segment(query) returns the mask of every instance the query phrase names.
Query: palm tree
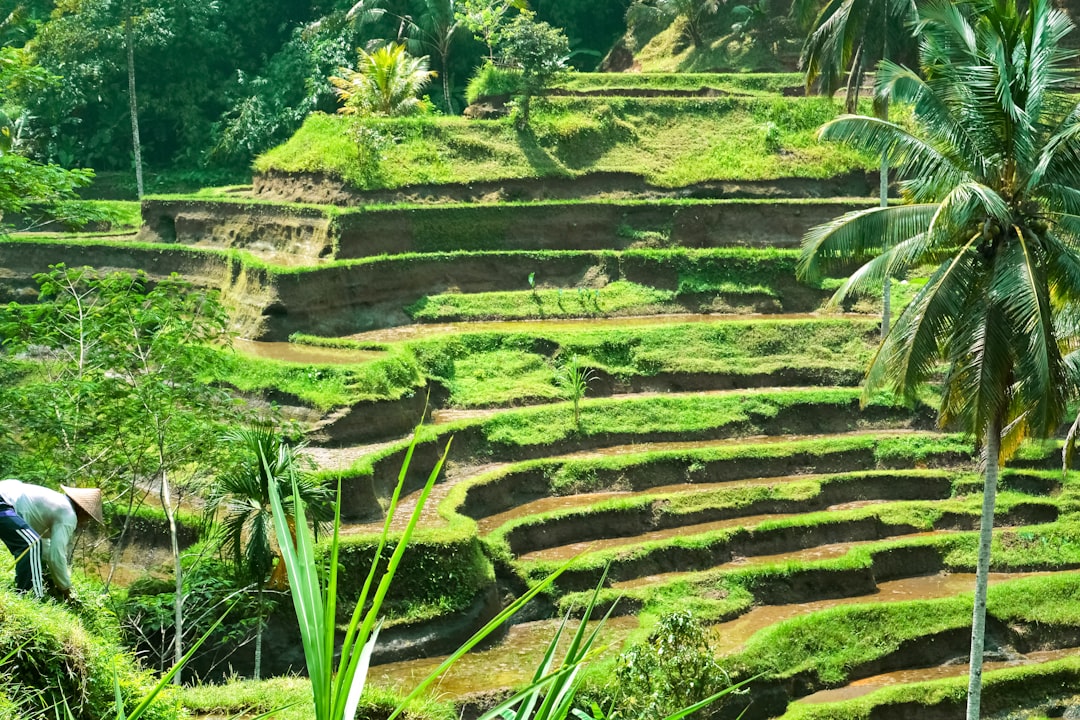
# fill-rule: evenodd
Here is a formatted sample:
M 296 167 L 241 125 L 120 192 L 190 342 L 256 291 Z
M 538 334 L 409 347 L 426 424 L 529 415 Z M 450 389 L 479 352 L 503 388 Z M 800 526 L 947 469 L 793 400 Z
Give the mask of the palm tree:
M 457 0 L 423 0 L 424 10 L 418 23 L 407 17 L 410 36 L 410 49 L 416 52 L 423 47 L 439 58 L 444 97 L 446 104 L 447 112 L 453 116 L 455 111 L 451 93 L 451 84 L 449 61 L 454 48 L 461 37 L 468 34 L 466 30 Z
M 1063 416 L 1071 389 L 1065 353 L 1072 349 L 1055 323 L 1062 310 L 1080 300 L 1080 161 L 1080 106 L 1070 102 L 1063 85 L 1071 55 L 1058 45 L 1073 24 L 1046 0 L 1033 0 L 1026 11 L 1018 10 L 1015 0 L 977 0 L 962 6 L 939 0 L 922 11 L 921 65 L 924 79 L 907 68 L 883 61 L 876 80 L 879 95 L 911 104 L 917 132 L 880 119 L 845 115 L 823 126 L 820 137 L 886 156 L 897 169 L 908 205 L 855 211 L 807 232 L 798 270 L 803 277 L 817 276 L 824 269 L 855 261 L 864 263 L 836 293 L 835 302 L 917 268 L 932 267 L 928 279 L 881 344 L 867 373 L 865 393 L 885 387 L 910 399 L 945 363 L 939 422 L 972 431 L 983 453 L 985 472 L 972 633 L 968 718 L 978 718 L 985 630 L 986 591 L 998 470 L 1025 437 L 1044 437 L 1054 431 Z
M 343 106 L 338 111 L 345 114 L 372 114 L 388 116 L 401 116 L 423 112 L 427 106 L 418 96 L 435 74 L 428 69 L 428 56 L 414 57 L 407 53 L 404 45 L 392 43 L 369 53 L 362 49 L 358 50 L 359 70 L 355 71 L 345 68 L 339 68 L 342 77 L 329 77 Z
M 716 14 L 721 4 L 721 0 L 651 0 L 639 0 L 628 7 L 626 19 L 629 26 L 658 17 L 673 21 L 683 19 L 682 36 L 692 43 L 695 49 L 701 49 L 705 44 L 705 33 L 707 16 Z
M 807 92 L 816 86 L 821 93 L 831 96 L 840 88 L 846 75 L 846 111 L 855 114 L 865 69 L 883 60 L 895 60 L 910 54 L 916 42 L 910 26 L 917 16 L 915 0 L 829 0 L 818 13 L 803 48 L 800 65 L 804 69 Z M 882 338 L 888 333 L 891 316 L 889 277 L 883 283 Z M 888 203 L 888 164 L 883 157 L 880 168 L 879 203 L 884 208 Z M 807 19 L 818 4 L 818 0 L 796 0 L 792 10 L 794 16 Z M 881 98 L 875 102 L 874 112 L 877 117 L 888 120 L 888 98 Z
M 911 53 L 916 44 L 910 25 L 918 18 L 915 0 L 829 0 L 818 10 L 819 0 L 796 0 L 791 13 L 805 23 L 812 15 L 811 31 L 804 44 L 800 64 L 806 75 L 806 86 L 808 91 L 816 87 L 822 94 L 831 95 L 842 87 L 846 88 L 846 110 L 855 113 L 859 90 L 866 70 L 881 60 L 895 60 Z
M 308 513 L 317 523 L 330 519 L 330 491 L 316 482 L 306 470 L 310 464 L 301 453 L 303 445 L 289 445 L 269 425 L 255 425 L 225 432 L 223 440 L 240 448 L 242 452 L 238 465 L 216 477 L 207 506 L 212 515 L 223 507 L 225 513 L 214 536 L 221 550 L 228 558 L 240 581 L 254 585 L 257 593 L 258 619 L 255 641 L 254 678 L 259 679 L 261 672 L 263 613 L 262 594 L 267 586 L 283 586 L 286 582 L 283 577 L 284 565 L 281 561 L 275 566 L 274 559 L 278 554 L 272 547 L 271 535 L 273 524 L 269 484 L 273 482 L 286 502 L 286 513 L 293 514 L 292 477 L 297 475 L 300 494 Z

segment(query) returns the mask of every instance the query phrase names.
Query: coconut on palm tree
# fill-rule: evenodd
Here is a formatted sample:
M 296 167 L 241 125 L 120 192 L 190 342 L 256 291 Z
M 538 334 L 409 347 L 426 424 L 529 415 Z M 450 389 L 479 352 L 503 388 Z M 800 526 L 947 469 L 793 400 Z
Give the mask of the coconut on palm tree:
M 939 0 L 921 9 L 920 74 L 894 63 L 882 62 L 875 84 L 879 96 L 911 105 L 914 130 L 876 118 L 845 115 L 823 126 L 820 137 L 887 157 L 899 175 L 906 204 L 855 211 L 809 231 L 803 243 L 799 275 L 809 278 L 851 263 L 864 263 L 837 292 L 834 300 L 879 287 L 886 277 L 928 272 L 928 279 L 882 341 L 867 373 L 865 393 L 885 388 L 909 398 L 942 370 L 940 423 L 973 432 L 986 464 L 973 619 L 968 718 L 978 718 L 985 628 L 986 591 L 998 470 L 1024 438 L 1051 435 L 1063 418 L 1071 388 L 1065 355 L 1073 342 L 1056 323 L 1060 313 L 1080 300 L 1080 106 L 1064 92 L 1072 53 L 1059 46 L 1073 23 L 1047 0 L 1034 0 L 1024 10 L 1013 0 L 978 0 L 960 5 Z
M 210 514 L 221 514 L 214 537 L 222 552 L 232 565 L 239 580 L 254 587 L 258 596 L 258 619 L 255 642 L 254 678 L 260 678 L 263 619 L 262 593 L 267 586 L 281 589 L 287 587 L 284 562 L 273 562 L 280 555 L 274 546 L 270 483 L 276 484 L 286 501 L 286 512 L 292 517 L 295 500 L 292 496 L 292 478 L 296 476 L 301 498 L 316 523 L 329 520 L 331 516 L 331 492 L 304 471 L 306 467 L 301 445 L 290 445 L 268 424 L 230 430 L 222 439 L 240 450 L 240 458 L 236 465 L 216 477 L 207 505 Z

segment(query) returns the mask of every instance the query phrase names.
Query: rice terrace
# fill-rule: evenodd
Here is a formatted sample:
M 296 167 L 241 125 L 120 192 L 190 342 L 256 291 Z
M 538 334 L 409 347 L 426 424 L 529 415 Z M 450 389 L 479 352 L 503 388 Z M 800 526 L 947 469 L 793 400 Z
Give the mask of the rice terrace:
M 22 549 L 4 523 L 34 519 L 13 497 L 0 499 L 0 720 L 145 718 L 718 719 L 1080 718 L 1080 475 L 1073 469 L 1080 403 L 1080 4 L 1042 0 L 859 0 L 723 3 L 712 0 L 363 0 L 353 3 L 0 0 L 0 417 L 0 475 L 67 493 L 80 522 L 66 586 L 63 555 Z M 83 517 L 75 488 L 102 490 L 104 518 Z M 47 586 L 44 598 L 26 589 L 30 557 Z

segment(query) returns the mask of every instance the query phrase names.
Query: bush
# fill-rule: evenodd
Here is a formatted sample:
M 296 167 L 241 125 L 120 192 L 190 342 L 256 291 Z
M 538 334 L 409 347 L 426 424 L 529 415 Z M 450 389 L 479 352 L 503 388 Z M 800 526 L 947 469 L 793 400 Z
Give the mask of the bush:
M 522 90 L 522 72 L 518 69 L 496 67 L 493 63 L 487 62 L 479 67 L 475 74 L 469 82 L 466 91 L 466 99 L 469 105 L 493 97 L 518 95 Z
M 441 613 L 459 611 L 469 607 L 483 589 L 489 587 L 493 580 L 493 571 L 476 536 L 447 535 L 443 537 L 412 539 L 402 557 L 398 572 L 387 596 L 384 611 L 388 617 L 407 621 L 422 620 Z M 342 538 L 339 550 L 342 576 L 338 590 L 339 606 L 346 613 L 359 596 L 362 583 L 371 564 L 378 538 L 373 536 Z M 396 540 L 391 540 L 381 556 L 383 566 L 396 547 Z M 328 548 L 322 545 L 320 551 L 328 552 Z
M 664 616 L 646 642 L 634 645 L 616 659 L 615 686 L 611 691 L 611 719 L 646 720 L 663 717 L 707 698 L 730 684 L 726 675 L 715 660 L 701 624 L 688 610 Z

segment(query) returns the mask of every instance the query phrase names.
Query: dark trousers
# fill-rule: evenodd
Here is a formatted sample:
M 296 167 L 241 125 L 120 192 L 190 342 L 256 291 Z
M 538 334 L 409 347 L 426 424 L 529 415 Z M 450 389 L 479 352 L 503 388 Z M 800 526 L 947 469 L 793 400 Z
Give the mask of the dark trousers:
M 16 559 L 16 587 L 22 593 L 33 591 L 38 598 L 44 595 L 40 537 L 15 511 L 10 505 L 0 501 L 0 539 L 7 547 Z

